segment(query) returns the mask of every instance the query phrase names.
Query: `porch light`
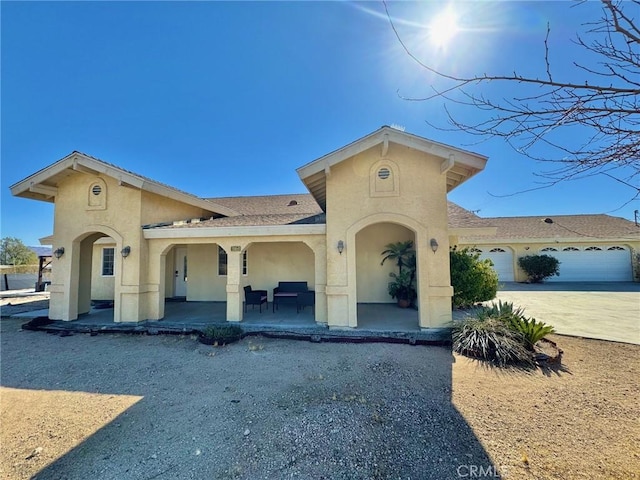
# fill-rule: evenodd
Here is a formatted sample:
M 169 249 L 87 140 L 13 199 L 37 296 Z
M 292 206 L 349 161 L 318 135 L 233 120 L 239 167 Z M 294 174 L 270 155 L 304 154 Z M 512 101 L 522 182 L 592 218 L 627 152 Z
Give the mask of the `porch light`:
M 64 247 L 58 247 L 53 253 L 56 258 L 57 259 L 61 258 L 65 252 L 65 251 Z
M 131 251 L 131 247 L 130 246 L 126 246 L 121 250 L 121 254 L 123 258 L 124 258 L 128 257 Z
M 436 239 L 434 238 L 433 237 L 430 241 L 430 246 L 434 254 L 435 254 L 438 249 L 439 245 Z
M 339 240 L 337 244 L 337 248 L 340 255 L 343 253 L 344 249 L 344 244 L 343 240 Z

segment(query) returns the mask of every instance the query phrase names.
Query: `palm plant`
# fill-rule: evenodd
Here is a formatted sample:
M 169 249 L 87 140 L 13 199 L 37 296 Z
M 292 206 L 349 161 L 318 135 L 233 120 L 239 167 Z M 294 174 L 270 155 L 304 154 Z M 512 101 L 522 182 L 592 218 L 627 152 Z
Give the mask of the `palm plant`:
M 415 266 L 415 251 L 413 247 L 413 241 L 409 240 L 408 241 L 391 243 L 386 245 L 384 251 L 380 254 L 384 256 L 381 262 L 381 266 L 388 260 L 395 260 L 399 270 L 399 274 L 402 274 L 403 267 L 408 267 L 410 264 L 412 256 L 414 258 L 413 262 Z

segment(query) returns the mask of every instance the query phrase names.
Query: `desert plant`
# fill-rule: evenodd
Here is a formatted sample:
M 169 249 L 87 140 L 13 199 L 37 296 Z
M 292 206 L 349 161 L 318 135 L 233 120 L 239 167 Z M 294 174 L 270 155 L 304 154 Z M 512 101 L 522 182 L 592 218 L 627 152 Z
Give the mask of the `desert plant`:
M 239 326 L 233 325 L 225 325 L 223 326 L 210 326 L 205 329 L 202 333 L 203 337 L 212 341 L 224 342 L 230 339 L 236 338 L 242 335 L 243 331 Z
M 453 351 L 463 355 L 489 361 L 501 366 L 512 364 L 533 365 L 533 358 L 531 353 L 525 346 L 522 334 L 514 330 L 506 323 L 500 319 L 496 318 L 481 319 L 470 317 L 455 325 L 452 334 Z
M 548 255 L 527 255 L 518 259 L 518 265 L 524 270 L 528 277 L 528 281 L 532 283 L 540 283 L 551 276 L 560 275 L 559 270 L 560 261 L 556 258 Z
M 530 350 L 533 351 L 535 344 L 547 335 L 555 332 L 555 329 L 550 325 L 546 324 L 543 322 L 538 322 L 533 318 L 527 318 L 523 317 L 521 318 L 513 317 L 510 324 L 511 328 L 515 331 L 519 332 L 523 337 L 526 343 L 526 347 Z
M 480 320 L 497 319 L 505 323 L 508 327 L 522 335 L 525 347 L 532 351 L 536 343 L 547 335 L 555 332 L 553 327 L 542 322 L 538 322 L 534 318 L 526 317 L 523 307 L 516 307 L 510 302 L 503 302 L 500 300 L 497 302 L 485 307 L 476 314 L 476 318 Z
M 452 300 L 454 307 L 468 307 L 480 302 L 487 301 L 495 298 L 498 286 L 498 277 L 490 260 L 480 260 L 478 253 L 465 248 L 459 250 L 454 246 L 450 251 L 450 261 L 451 283 L 454 290 L 454 294 Z

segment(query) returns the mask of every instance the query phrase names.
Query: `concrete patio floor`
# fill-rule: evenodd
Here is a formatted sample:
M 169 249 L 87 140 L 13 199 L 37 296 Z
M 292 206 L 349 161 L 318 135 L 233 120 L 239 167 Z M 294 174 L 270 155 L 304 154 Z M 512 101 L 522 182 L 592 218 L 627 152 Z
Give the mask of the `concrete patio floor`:
M 406 343 L 448 343 L 451 335 L 447 329 L 419 329 L 418 312 L 414 309 L 400 309 L 394 304 L 358 304 L 359 326 L 354 329 L 329 329 L 326 325 L 315 322 L 313 311 L 309 306 L 297 313 L 296 307 L 284 305 L 274 312 L 271 305 L 260 312 L 258 308 L 249 307 L 239 325 L 249 334 L 268 334 L 272 336 L 285 336 L 289 338 L 318 338 L 326 340 L 391 341 L 406 341 Z M 76 320 L 67 322 L 59 321 L 37 326 L 37 328 L 52 331 L 88 332 L 175 333 L 194 333 L 204 330 L 207 326 L 226 324 L 226 302 L 202 302 L 168 301 L 165 305 L 165 316 L 162 320 L 138 322 L 113 322 L 113 308 L 92 308 L 90 313 L 82 315 Z M 48 318 L 48 310 L 37 310 L 13 316 L 27 320 L 37 318 Z

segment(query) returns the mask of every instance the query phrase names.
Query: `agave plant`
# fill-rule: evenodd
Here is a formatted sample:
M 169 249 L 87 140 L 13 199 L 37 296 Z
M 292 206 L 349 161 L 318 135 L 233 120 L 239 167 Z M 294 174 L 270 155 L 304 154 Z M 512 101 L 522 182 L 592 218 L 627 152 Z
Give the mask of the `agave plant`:
M 526 348 L 522 334 L 514 330 L 503 320 L 496 318 L 481 319 L 470 317 L 455 326 L 452 334 L 453 350 L 460 354 L 493 362 L 500 366 L 515 364 L 533 365 L 533 358 L 530 351 Z
M 514 307 L 513 303 L 498 301 L 498 303 L 494 303 L 477 313 L 477 318 L 481 320 L 494 319 L 498 319 L 505 323 L 512 330 L 521 334 L 525 343 L 526 349 L 533 350 L 535 343 L 547 335 L 555 332 L 553 327 L 542 322 L 538 322 L 534 318 L 530 318 L 526 316 L 522 307 Z

